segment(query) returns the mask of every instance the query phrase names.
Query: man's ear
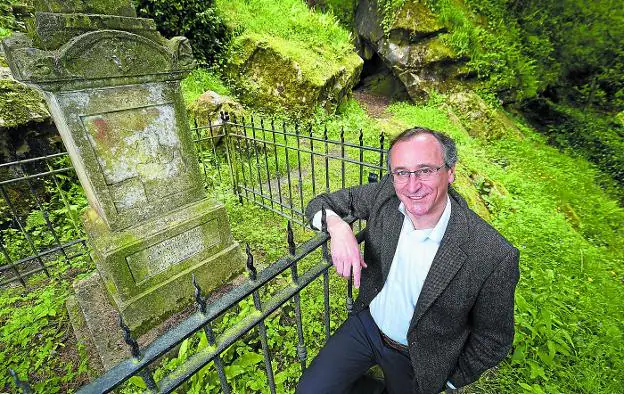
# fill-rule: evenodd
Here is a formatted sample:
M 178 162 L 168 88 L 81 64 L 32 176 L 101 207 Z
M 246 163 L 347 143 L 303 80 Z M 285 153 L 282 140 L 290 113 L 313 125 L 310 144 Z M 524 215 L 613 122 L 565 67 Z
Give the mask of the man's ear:
M 453 183 L 455 179 L 455 165 L 454 165 L 448 170 L 449 172 L 449 177 L 448 175 L 449 183 L 449 184 Z

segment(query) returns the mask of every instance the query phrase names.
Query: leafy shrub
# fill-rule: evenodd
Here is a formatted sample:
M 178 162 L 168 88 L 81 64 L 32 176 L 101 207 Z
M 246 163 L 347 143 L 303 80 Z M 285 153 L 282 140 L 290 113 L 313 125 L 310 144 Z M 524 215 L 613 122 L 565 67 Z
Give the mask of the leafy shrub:
M 229 33 L 220 16 L 216 13 L 213 0 L 206 1 L 196 0 L 178 0 L 174 1 L 158 0 L 139 0 L 136 5 L 137 11 L 140 16 L 154 19 L 161 34 L 168 38 L 181 35 L 185 36 L 190 40 L 194 55 L 199 61 L 211 64 L 215 64 L 226 47 L 229 40 Z

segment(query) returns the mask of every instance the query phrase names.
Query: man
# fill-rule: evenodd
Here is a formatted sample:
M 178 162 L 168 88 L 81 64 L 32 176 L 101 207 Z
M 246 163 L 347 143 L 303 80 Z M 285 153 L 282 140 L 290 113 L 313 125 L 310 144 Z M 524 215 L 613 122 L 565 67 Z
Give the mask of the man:
M 412 128 L 398 135 L 390 145 L 388 161 L 390 173 L 378 182 L 318 196 L 307 206 L 306 213 L 316 228 L 320 227 L 320 212 L 323 206 L 328 210 L 327 226 L 331 239 L 332 260 L 338 273 L 347 277 L 353 272 L 354 285 L 361 288 L 354 306 L 354 312 L 330 339 L 302 376 L 297 393 L 348 393 L 353 382 L 376 363 L 383 369 L 387 393 L 437 393 L 447 388 L 458 388 L 474 381 L 487 369 L 496 365 L 509 353 L 514 333 L 514 291 L 519 278 L 518 251 L 495 230 L 467 207 L 465 200 L 448 186 L 454 181 L 457 154 L 454 142 L 445 134 L 422 128 Z M 356 217 L 368 221 L 363 259 L 351 228 L 341 218 L 352 211 Z

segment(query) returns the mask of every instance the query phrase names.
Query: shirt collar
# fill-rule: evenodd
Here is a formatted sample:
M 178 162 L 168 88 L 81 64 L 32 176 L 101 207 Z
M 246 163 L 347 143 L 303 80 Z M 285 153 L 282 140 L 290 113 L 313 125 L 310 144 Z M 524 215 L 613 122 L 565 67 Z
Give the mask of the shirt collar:
M 434 227 L 429 233 L 425 239 L 430 239 L 435 242 L 439 244 L 444 236 L 446 230 L 450 219 L 451 211 L 451 206 L 450 197 L 447 196 L 447 202 L 444 210 L 438 222 Z M 398 208 L 399 210 L 405 217 L 410 226 L 413 228 L 412 222 L 406 214 L 404 204 L 401 202 Z

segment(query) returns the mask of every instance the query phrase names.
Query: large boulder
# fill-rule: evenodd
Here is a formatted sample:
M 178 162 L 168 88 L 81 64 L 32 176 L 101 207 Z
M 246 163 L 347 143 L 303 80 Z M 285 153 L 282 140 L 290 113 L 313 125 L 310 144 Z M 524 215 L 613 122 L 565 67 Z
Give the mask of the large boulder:
M 278 37 L 260 36 L 253 34 L 244 34 L 234 40 L 230 54 L 230 59 L 227 69 L 227 77 L 236 84 L 241 102 L 255 108 L 261 108 L 271 111 L 285 109 L 292 113 L 303 115 L 310 113 L 319 105 L 329 112 L 333 112 L 341 102 L 345 100 L 358 80 L 363 64 L 362 59 L 354 52 L 347 52 L 338 57 L 327 59 L 325 54 L 319 53 L 313 48 L 295 47 L 287 40 Z
M 230 97 L 225 95 L 221 95 L 213 91 L 206 91 L 188 106 L 188 111 L 191 116 L 198 126 L 206 126 L 210 125 L 215 126 L 222 124 L 220 113 L 224 112 L 237 114 L 243 111 L 242 105 Z
M 366 60 L 371 59 L 376 54 L 403 84 L 412 100 L 418 101 L 428 98 L 428 92 L 434 90 L 445 92 L 453 90 L 459 83 L 471 77 L 466 64 L 468 59 L 459 55 L 446 44 L 443 38 L 447 31 L 428 7 L 419 1 L 409 0 L 404 2 L 393 21 L 388 22 L 382 13 L 377 0 L 360 0 L 358 4 L 355 16 L 356 29 L 359 37 L 359 48 L 361 56 Z

